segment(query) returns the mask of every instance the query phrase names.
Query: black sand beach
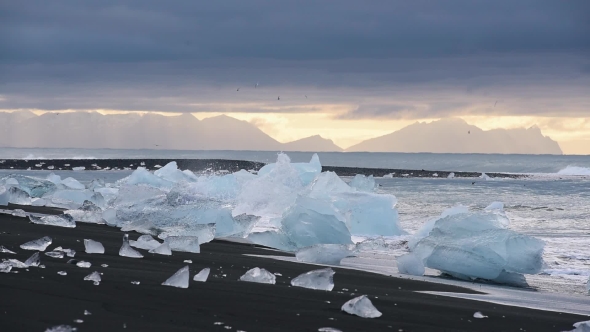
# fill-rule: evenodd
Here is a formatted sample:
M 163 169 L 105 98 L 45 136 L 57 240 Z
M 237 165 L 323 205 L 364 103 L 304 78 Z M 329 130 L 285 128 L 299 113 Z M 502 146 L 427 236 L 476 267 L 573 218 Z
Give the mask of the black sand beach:
M 157 169 L 157 166 L 163 166 L 172 161 L 176 161 L 181 170 L 187 169 L 197 173 L 204 172 L 219 172 L 224 171 L 235 172 L 241 169 L 257 171 L 265 165 L 264 163 L 239 160 L 201 159 L 75 159 L 35 160 L 9 159 L 0 161 L 0 169 L 33 170 L 70 170 L 75 167 L 83 167 L 87 170 L 118 169 L 135 169 L 139 166 L 145 167 L 151 170 Z M 369 176 L 381 177 L 387 175 L 397 178 L 434 177 L 446 178 L 451 172 L 449 171 L 392 169 L 348 167 L 322 166 L 322 170 L 335 172 L 340 176 L 354 176 L 358 174 Z M 528 176 L 524 174 L 492 173 L 486 173 L 489 177 L 500 178 L 521 178 Z M 474 178 L 481 176 L 481 172 L 457 172 L 453 172 L 455 177 Z
M 123 233 L 108 226 L 79 223 L 72 229 L 31 224 L 27 219 L 0 214 L 0 243 L 18 254 L 0 254 L 0 258 L 15 258 L 23 261 L 35 252 L 20 249 L 20 244 L 45 236 L 51 236 L 54 240 L 49 250 L 59 246 L 76 250 L 75 259 L 92 262 L 90 269 L 66 263 L 69 258 L 57 259 L 41 255 L 45 268 L 16 269 L 17 273 L 0 274 L 0 331 L 43 331 L 49 327 L 62 324 L 75 326 L 82 331 L 315 331 L 325 326 L 348 331 L 571 331 L 573 322 L 586 321 L 587 317 L 543 311 L 416 293 L 421 290 L 474 293 L 470 290 L 452 286 L 402 279 L 347 269 L 335 268 L 335 290 L 328 292 L 289 287 L 290 278 L 319 267 L 247 256 L 244 254 L 275 255 L 280 253 L 255 246 L 217 241 L 202 245 L 200 254 L 176 253 L 171 256 L 152 255 L 140 249 L 145 256 L 142 260 L 118 256 Z M 211 267 L 211 275 L 206 283 L 191 281 L 188 290 L 162 286 L 162 282 L 186 264 L 190 266 L 191 277 L 204 267 Z M 363 293 L 367 295 L 384 316 L 374 319 L 366 319 L 346 314 L 339 309 L 348 300 Z M 242 274 L 252 267 L 261 267 L 278 274 L 276 286 L 236 281 Z M 102 242 L 106 249 L 105 255 L 84 253 L 83 240 L 87 238 Z M 82 279 L 94 270 L 103 273 L 100 285 Z M 490 318 L 479 319 L 472 318 L 477 310 Z M 57 271 L 67 271 L 67 276 L 58 275 Z M 140 285 L 133 285 L 130 281 L 140 281 Z M 130 238 L 135 239 L 139 234 L 132 233 Z M 35 208 L 35 212 L 43 212 L 43 208 Z M 77 319 L 82 319 L 84 323 L 73 323 Z M 84 310 L 93 313 L 85 317 Z M 191 264 L 183 263 L 188 259 L 192 260 Z

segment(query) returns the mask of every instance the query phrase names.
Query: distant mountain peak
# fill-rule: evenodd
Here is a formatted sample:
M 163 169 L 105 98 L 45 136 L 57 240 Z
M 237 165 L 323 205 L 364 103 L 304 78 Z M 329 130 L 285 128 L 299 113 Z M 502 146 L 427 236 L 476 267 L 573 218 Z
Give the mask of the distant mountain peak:
M 344 150 L 338 146 L 330 139 L 323 138 L 319 135 L 313 135 L 305 138 L 282 144 L 284 145 L 284 151 L 303 151 L 326 152 L 337 152 Z

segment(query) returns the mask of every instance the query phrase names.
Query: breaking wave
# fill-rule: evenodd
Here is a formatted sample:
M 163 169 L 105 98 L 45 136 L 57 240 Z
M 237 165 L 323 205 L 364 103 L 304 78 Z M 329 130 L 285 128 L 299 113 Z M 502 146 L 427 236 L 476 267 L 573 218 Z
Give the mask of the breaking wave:
M 568 166 L 565 168 L 560 170 L 557 174 L 562 175 L 583 176 L 590 176 L 590 168 L 585 167 L 573 166 Z

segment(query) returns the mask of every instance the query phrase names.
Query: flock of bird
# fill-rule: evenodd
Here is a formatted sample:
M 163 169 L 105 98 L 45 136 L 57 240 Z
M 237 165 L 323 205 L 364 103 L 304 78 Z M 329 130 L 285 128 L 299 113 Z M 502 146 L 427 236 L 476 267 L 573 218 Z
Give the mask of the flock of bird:
M 255 89 L 259 86 L 259 82 L 257 82 L 254 87 Z M 240 87 L 238 87 L 236 91 L 240 92 L 238 91 L 240 91 Z M 306 95 L 304 95 L 307 100 L 308 98 L 308 96 Z M 280 100 L 280 96 L 279 97 L 278 95 L 277 100 Z

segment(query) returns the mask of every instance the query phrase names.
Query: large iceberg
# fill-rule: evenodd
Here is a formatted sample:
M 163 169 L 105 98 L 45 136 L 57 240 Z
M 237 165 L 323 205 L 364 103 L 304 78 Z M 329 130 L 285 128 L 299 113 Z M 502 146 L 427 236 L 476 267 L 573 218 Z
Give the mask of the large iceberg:
M 484 211 L 482 212 L 466 212 L 450 214 L 435 221 L 428 235 L 415 243 L 411 248 L 413 254 L 420 258 L 426 267 L 432 268 L 462 279 L 472 279 L 479 278 L 501 282 L 506 279 L 515 279 L 515 275 L 528 274 L 535 274 L 541 271 L 543 264 L 543 255 L 544 242 L 535 238 L 517 233 L 508 229 L 509 220 L 503 213 Z

